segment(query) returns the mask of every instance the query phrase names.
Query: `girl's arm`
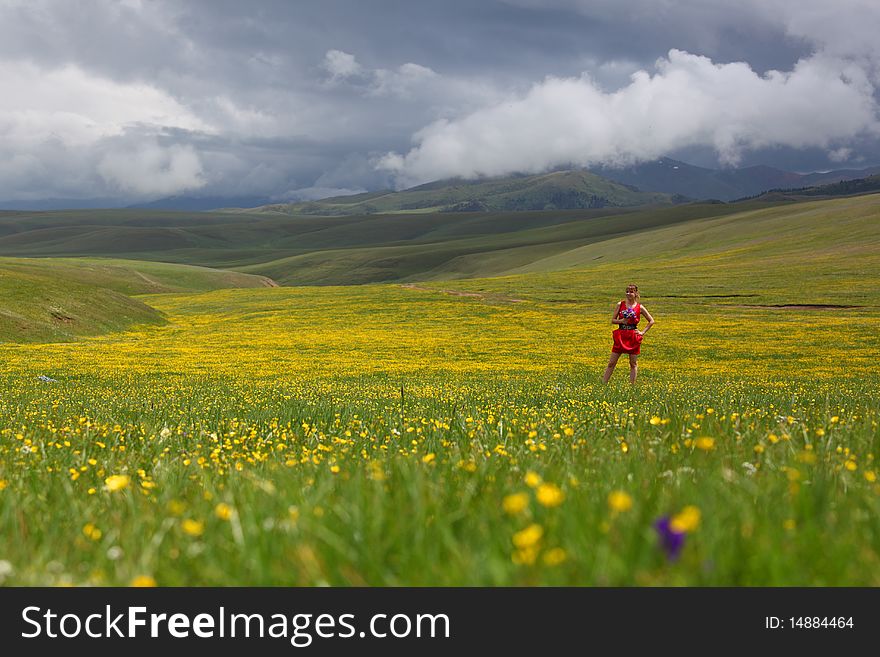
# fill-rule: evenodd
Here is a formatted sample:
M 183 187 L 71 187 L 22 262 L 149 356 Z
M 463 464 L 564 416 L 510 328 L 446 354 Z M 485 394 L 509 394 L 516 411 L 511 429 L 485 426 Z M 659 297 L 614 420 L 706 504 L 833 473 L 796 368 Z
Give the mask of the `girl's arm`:
M 644 330 L 640 332 L 643 335 L 654 325 L 655 321 L 651 315 L 644 306 L 641 306 L 641 313 L 645 315 L 648 320 L 648 323 Z
M 623 324 L 626 320 L 616 318 L 620 311 L 621 301 L 616 307 L 612 315 L 611 322 L 613 324 L 619 324 L 617 325 Z

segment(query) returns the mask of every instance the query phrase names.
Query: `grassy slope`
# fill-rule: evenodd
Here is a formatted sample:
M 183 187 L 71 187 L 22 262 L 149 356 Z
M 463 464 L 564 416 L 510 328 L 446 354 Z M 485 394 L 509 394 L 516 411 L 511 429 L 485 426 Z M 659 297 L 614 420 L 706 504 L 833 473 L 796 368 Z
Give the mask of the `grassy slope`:
M 880 194 L 780 206 L 668 226 L 590 244 L 507 270 L 508 276 L 472 281 L 434 283 L 437 287 L 483 290 L 550 301 L 587 301 L 620 296 L 630 280 L 639 283 L 644 297 L 661 295 L 670 300 L 681 298 L 705 301 L 704 295 L 718 295 L 710 302 L 734 304 L 831 304 L 861 306 L 877 304 L 873 291 L 880 264 Z
M 114 256 L 228 268 L 270 277 L 284 284 L 359 284 L 377 282 L 485 277 L 520 271 L 536 271 L 570 267 L 607 258 L 601 248 L 588 246 L 663 226 L 686 225 L 669 233 L 676 249 L 687 240 L 680 237 L 695 229 L 697 220 L 762 209 L 786 214 L 791 203 L 752 202 L 733 204 L 695 204 L 635 210 L 612 209 L 548 212 L 349 216 L 341 217 L 293 217 L 237 215 L 193 216 L 186 213 L 155 213 L 143 215 L 140 211 L 108 211 L 101 213 L 36 213 L 26 217 L 20 212 L 0 218 L 0 254 L 55 256 Z
M 618 214 L 626 211 L 615 209 L 553 212 L 481 213 L 476 215 L 442 214 L 327 217 L 252 216 L 229 214 L 216 217 L 177 213 L 154 213 L 145 215 L 135 210 L 98 211 L 93 214 L 74 212 L 0 213 L 0 256 L 123 256 L 127 258 L 226 267 L 254 264 L 322 249 L 389 245 L 407 242 L 436 242 L 463 236 L 488 235 Z
M 161 313 L 142 302 L 110 289 L 74 282 L 49 270 L 42 273 L 25 271 L 0 265 L 0 341 L 29 342 L 67 341 L 78 337 L 125 329 L 138 324 L 161 324 L 165 321 Z
M 238 243 L 238 250 L 217 248 L 227 258 L 250 243 L 258 255 L 295 252 L 292 256 L 241 268 L 261 276 L 168 264 L 97 259 L 0 259 L 0 340 L 49 341 L 97 334 L 137 324 L 163 322 L 160 314 L 125 295 L 267 285 L 264 276 L 292 284 L 345 284 L 384 281 L 445 281 L 441 287 L 482 290 L 539 300 L 597 301 L 617 294 L 630 279 L 641 283 L 646 299 L 662 294 L 669 300 L 721 294 L 721 303 L 815 303 L 861 305 L 880 263 L 878 228 L 880 194 L 803 203 L 715 205 L 692 205 L 635 212 L 526 213 L 513 217 L 504 214 L 395 216 L 253 220 L 237 218 L 233 224 L 198 218 L 186 230 L 196 231 L 205 242 Z M 103 224 L 122 223 L 122 231 L 134 221 L 124 215 L 103 217 Z M 150 219 L 179 224 L 161 227 L 180 230 L 181 216 L 165 214 Z M 81 229 L 74 220 L 64 228 L 37 227 L 38 231 Z M 803 283 L 800 299 L 790 298 L 796 283 Z M 199 252 L 202 259 L 212 259 L 207 245 Z M 18 236 L 34 235 L 33 231 L 19 230 Z M 453 283 L 463 277 L 483 280 Z M 157 259 L 167 252 L 152 252 Z
M 582 223 L 588 234 L 594 228 L 584 225 L 598 219 L 636 214 L 635 227 L 642 222 L 677 221 L 679 216 L 691 216 L 695 209 L 689 206 L 657 211 L 612 209 L 545 212 L 347 216 L 343 217 L 289 217 L 267 216 L 257 219 L 249 215 L 193 216 L 187 213 L 157 213 L 142 215 L 140 210 L 104 211 L 93 214 L 70 212 L 34 213 L 0 213 L 0 256 L 98 256 L 182 263 L 224 268 L 243 268 L 293 282 L 341 283 L 402 278 L 425 270 L 422 265 L 376 276 L 335 277 L 325 280 L 299 276 L 297 271 L 288 276 L 277 266 L 249 267 L 321 251 L 423 245 L 436 254 L 449 251 L 450 256 L 510 247 L 509 234 L 564 224 Z M 516 244 L 556 242 L 560 240 L 551 231 L 523 239 L 515 237 Z M 346 258 L 369 258 L 369 254 L 340 253 L 320 259 L 336 259 L 343 274 L 347 268 Z M 482 243 L 455 244 L 456 240 L 481 238 Z M 709 212 L 729 211 L 707 206 Z M 429 266 L 441 264 L 435 258 Z M 384 252 L 378 254 L 379 259 L 386 259 Z
M 526 264 L 538 258 L 565 251 L 581 245 L 658 226 L 678 223 L 704 217 L 737 212 L 737 207 L 715 204 L 696 204 L 669 208 L 656 208 L 623 214 L 587 215 L 570 214 L 564 223 L 531 227 L 525 222 L 514 231 L 500 225 L 512 215 L 497 215 L 491 223 L 479 224 L 480 215 L 468 215 L 467 227 L 476 229 L 472 231 L 461 230 L 453 223 L 442 224 L 438 229 L 401 243 L 390 242 L 360 247 L 314 249 L 294 256 L 239 268 L 244 271 L 266 275 L 285 284 L 301 285 L 306 284 L 341 285 L 385 281 L 488 276 Z M 537 218 L 542 214 L 559 219 L 566 217 L 557 213 L 534 213 Z M 389 222 L 396 218 L 385 216 L 380 221 Z M 447 215 L 430 215 L 434 219 Z
M 0 258 L 0 341 L 31 342 L 63 341 L 127 328 L 139 324 L 162 324 L 165 320 L 160 312 L 129 295 L 176 292 L 196 292 L 232 287 L 264 287 L 271 284 L 263 277 L 191 266 L 119 260 Z

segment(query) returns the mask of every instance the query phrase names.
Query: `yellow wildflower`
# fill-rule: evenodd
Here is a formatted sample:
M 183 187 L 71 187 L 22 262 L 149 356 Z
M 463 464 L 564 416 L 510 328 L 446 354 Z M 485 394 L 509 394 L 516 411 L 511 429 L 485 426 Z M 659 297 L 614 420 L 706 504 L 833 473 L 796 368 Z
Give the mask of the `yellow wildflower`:
M 562 563 L 567 559 L 567 555 L 564 549 L 557 547 L 546 552 L 543 557 L 544 563 L 549 566 L 556 566 Z
M 544 483 L 539 486 L 536 491 L 536 496 L 539 503 L 546 507 L 555 507 L 561 505 L 565 498 L 563 491 L 556 485 L 548 483 Z
M 526 493 L 515 493 L 505 497 L 502 502 L 502 506 L 505 512 L 510 515 L 516 515 L 524 511 L 528 506 L 529 498 Z
M 528 471 L 525 476 L 524 480 L 527 485 L 532 488 L 537 488 L 542 482 L 541 476 L 536 473 L 532 471 Z
M 204 524 L 203 522 L 191 519 L 184 519 L 181 523 L 181 528 L 187 535 L 195 537 L 201 536 L 204 532 Z
M 698 526 L 702 515 L 696 506 L 690 505 L 685 507 L 682 511 L 673 517 L 670 522 L 670 528 L 679 533 L 685 533 L 694 531 Z
M 543 535 L 544 531 L 540 525 L 536 524 L 531 525 L 513 535 L 512 540 L 516 547 L 523 550 L 533 547 L 539 543 Z
M 110 492 L 115 492 L 123 490 L 129 486 L 130 482 L 130 477 L 127 475 L 113 475 L 105 479 L 105 489 Z
M 626 512 L 632 508 L 633 504 L 632 497 L 624 491 L 620 490 L 617 490 L 610 493 L 608 497 L 608 504 L 611 510 L 616 513 Z
M 131 581 L 130 586 L 133 587 L 156 587 L 157 583 L 155 579 L 151 576 L 147 575 L 141 575 L 136 577 Z
M 92 523 L 87 523 L 82 530 L 83 534 L 88 538 L 94 541 L 98 541 L 102 535 L 102 531 L 98 528 Z
M 215 513 L 216 517 L 222 520 L 228 520 L 232 517 L 233 511 L 232 507 L 225 503 L 219 503 L 215 508 Z
M 703 436 L 696 439 L 694 443 L 697 448 L 704 451 L 710 451 L 715 448 L 715 438 Z

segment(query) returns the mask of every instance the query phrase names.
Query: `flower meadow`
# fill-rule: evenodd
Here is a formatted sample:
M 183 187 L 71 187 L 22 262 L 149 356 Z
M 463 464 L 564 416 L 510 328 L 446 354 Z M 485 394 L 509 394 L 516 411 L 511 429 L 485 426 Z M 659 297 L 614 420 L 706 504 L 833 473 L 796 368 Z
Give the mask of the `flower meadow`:
M 825 308 L 789 310 L 707 299 L 643 294 L 657 324 L 644 340 L 638 383 L 630 387 L 625 358 L 606 387 L 600 380 L 610 349 L 612 295 L 590 292 L 574 299 L 541 299 L 538 295 L 453 294 L 438 284 L 426 287 L 275 288 L 141 297 L 166 315 L 169 324 L 62 344 L 0 344 L 0 581 L 7 585 L 139 586 L 274 585 L 880 585 L 880 442 L 876 335 L 852 331 L 852 316 Z M 870 307 L 860 311 L 859 323 L 872 324 L 879 313 Z

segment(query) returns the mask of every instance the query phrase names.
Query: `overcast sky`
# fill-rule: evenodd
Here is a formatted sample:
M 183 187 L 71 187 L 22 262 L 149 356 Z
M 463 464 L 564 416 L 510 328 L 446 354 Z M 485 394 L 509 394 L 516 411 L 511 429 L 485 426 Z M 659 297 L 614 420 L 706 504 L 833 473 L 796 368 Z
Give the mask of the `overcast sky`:
M 315 198 L 345 191 L 408 186 L 444 177 L 536 172 L 564 165 L 626 164 L 667 154 L 702 166 L 740 166 L 763 163 L 799 171 L 880 165 L 880 3 L 875 0 L 601 0 L 251 0 L 0 0 L 0 199 L 116 197 L 148 199 L 172 195 L 261 195 L 279 198 Z

